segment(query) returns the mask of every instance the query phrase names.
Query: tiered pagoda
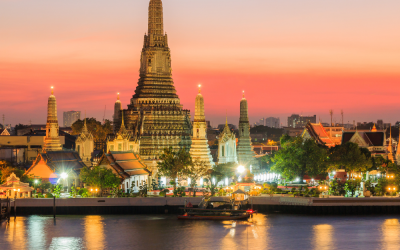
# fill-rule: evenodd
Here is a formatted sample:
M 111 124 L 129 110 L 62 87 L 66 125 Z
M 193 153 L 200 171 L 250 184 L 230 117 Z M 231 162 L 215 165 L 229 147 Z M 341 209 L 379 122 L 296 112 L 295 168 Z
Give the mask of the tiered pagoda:
M 150 167 L 154 167 L 159 156 L 165 148 L 172 147 L 175 151 L 183 148 L 190 149 L 191 143 L 191 134 L 190 111 L 183 109 L 175 89 L 172 77 L 171 60 L 171 56 L 167 36 L 164 32 L 163 25 L 163 9 L 161 0 L 150 0 L 148 22 L 148 34 L 145 34 L 143 48 L 141 54 L 140 65 L 140 77 L 134 94 L 126 110 L 122 110 L 125 120 L 126 128 L 133 133 L 134 137 L 138 138 L 140 145 L 140 155 L 146 164 Z M 115 121 L 117 129 L 121 126 L 121 119 L 118 117 Z
M 46 130 L 46 136 L 44 139 L 44 143 L 43 150 L 44 152 L 51 151 L 58 151 L 62 150 L 62 146 L 60 142 L 59 135 L 59 128 L 57 116 L 57 106 L 56 99 L 54 95 L 53 87 L 51 87 L 51 94 L 48 99 L 47 117 Z
M 255 167 L 257 163 L 254 157 L 256 153 L 253 151 L 250 134 L 250 127 L 248 115 L 248 105 L 243 90 L 243 96 L 240 102 L 240 110 L 239 129 L 239 133 L 237 151 L 237 156 L 239 164 L 250 167 L 250 166 Z
M 190 151 L 193 160 L 195 161 L 197 160 L 202 162 L 210 168 L 215 165 L 212 158 L 210 149 L 209 149 L 207 137 L 207 126 L 205 118 L 204 105 L 204 100 L 201 94 L 200 84 L 199 87 L 199 92 L 196 97 L 195 104 L 195 112 L 193 124 L 193 132 L 192 143 Z

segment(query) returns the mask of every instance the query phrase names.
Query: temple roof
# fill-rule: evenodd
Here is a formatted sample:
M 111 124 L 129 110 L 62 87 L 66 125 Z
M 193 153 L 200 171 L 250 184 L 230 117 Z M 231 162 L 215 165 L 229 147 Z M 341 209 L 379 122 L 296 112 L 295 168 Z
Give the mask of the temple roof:
M 124 178 L 128 178 L 134 175 L 151 175 L 151 171 L 147 167 L 142 161 L 139 155 L 134 153 L 130 151 L 111 151 L 104 155 L 100 161 L 100 166 L 104 166 L 108 165 L 112 167 L 120 176 Z
M 335 146 L 335 144 L 331 139 L 329 136 L 321 123 L 311 123 L 309 122 L 306 126 L 304 133 L 303 131 L 303 136 L 306 131 L 307 131 L 310 136 L 319 144 L 329 146 L 327 147 L 331 147 Z
M 385 146 L 384 142 L 385 140 L 385 136 L 384 132 L 370 132 L 358 131 L 356 132 L 343 132 L 342 140 L 342 144 L 343 144 L 350 141 L 356 133 L 363 139 L 368 146 Z
M 34 167 L 40 163 L 45 163 L 52 171 L 59 172 L 64 172 L 70 170 L 79 170 L 85 166 L 80 157 L 78 152 L 74 151 L 49 151 L 47 152 L 39 153 L 36 159 L 33 163 L 31 167 L 27 170 L 26 174 L 28 174 Z

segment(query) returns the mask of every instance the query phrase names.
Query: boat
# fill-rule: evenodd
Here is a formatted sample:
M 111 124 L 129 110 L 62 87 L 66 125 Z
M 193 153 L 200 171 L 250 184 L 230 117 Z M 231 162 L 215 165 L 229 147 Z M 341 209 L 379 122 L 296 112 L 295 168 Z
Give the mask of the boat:
M 190 204 L 180 209 L 184 210 L 184 215 L 178 215 L 178 219 L 189 220 L 242 220 L 247 219 L 253 214 L 253 210 L 246 210 L 242 209 L 247 203 L 247 201 L 240 201 L 242 202 L 235 201 L 231 201 L 229 197 L 210 197 L 212 198 L 205 197 L 199 204 L 198 208 L 193 208 Z

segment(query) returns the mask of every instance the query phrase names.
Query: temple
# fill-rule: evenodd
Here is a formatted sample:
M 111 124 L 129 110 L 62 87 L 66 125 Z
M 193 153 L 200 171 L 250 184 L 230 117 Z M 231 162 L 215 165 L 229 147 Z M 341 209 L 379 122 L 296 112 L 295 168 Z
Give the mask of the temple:
M 193 161 L 197 160 L 202 162 L 206 165 L 210 167 L 210 168 L 215 165 L 212 158 L 211 152 L 208 145 L 207 134 L 207 125 L 205 119 L 204 104 L 204 100 L 201 94 L 201 87 L 199 84 L 199 92 L 196 97 L 195 104 L 195 112 L 193 124 L 193 130 L 192 143 L 190 151 Z
M 131 99 L 127 109 L 120 111 L 121 116 L 114 116 L 115 128 L 121 127 L 122 121 L 122 112 L 125 119 L 126 129 L 131 132 L 133 137 L 137 139 L 140 143 L 140 155 L 147 166 L 151 167 L 155 171 L 156 161 L 165 148 L 172 147 L 175 151 L 184 148 L 189 151 L 191 144 L 191 133 L 190 110 L 184 110 L 176 93 L 172 77 L 171 56 L 167 36 L 164 32 L 163 25 L 163 9 L 161 0 L 151 0 L 149 6 L 148 33 L 144 35 L 144 41 L 140 61 L 139 80 L 134 94 Z
M 57 116 L 57 108 L 56 99 L 54 95 L 53 87 L 51 87 L 51 94 L 48 99 L 47 119 L 46 128 L 46 137 L 44 138 L 44 142 L 43 151 L 47 152 L 48 151 L 57 151 L 62 150 L 62 148 L 59 137 L 59 128 Z
M 139 152 L 139 143 L 137 140 L 137 138 L 133 138 L 131 132 L 126 129 L 123 116 L 122 117 L 122 122 L 121 126 L 119 130 L 116 134 L 110 135 L 107 136 L 107 152 L 112 151 L 129 151 L 137 153 Z
M 243 90 L 243 96 L 240 102 L 240 109 L 239 130 L 239 134 L 237 150 L 237 158 L 240 165 L 246 166 L 250 169 L 256 165 L 258 165 L 254 157 L 256 153 L 253 151 L 250 134 L 250 127 L 248 115 L 248 105 Z
M 86 122 L 86 116 L 85 114 L 84 125 L 82 131 L 75 142 L 75 149 L 86 166 L 92 166 L 92 154 L 94 150 L 94 141 L 93 136 L 88 130 Z
M 113 129 L 114 133 L 116 133 L 118 128 L 116 127 L 116 123 L 120 118 L 120 112 L 122 109 L 122 105 L 120 100 L 119 93 L 117 95 L 117 99 L 114 105 L 114 109 L 113 122 Z
M 224 129 L 220 134 L 218 140 L 218 164 L 233 163 L 238 163 L 238 161 L 236 151 L 236 137 L 234 132 L 230 130 L 227 119 L 226 118 L 226 123 Z
M 400 144 L 400 126 L 399 129 L 399 135 L 397 147 L 396 154 L 396 159 L 397 165 L 400 165 L 400 148 L 399 150 Z

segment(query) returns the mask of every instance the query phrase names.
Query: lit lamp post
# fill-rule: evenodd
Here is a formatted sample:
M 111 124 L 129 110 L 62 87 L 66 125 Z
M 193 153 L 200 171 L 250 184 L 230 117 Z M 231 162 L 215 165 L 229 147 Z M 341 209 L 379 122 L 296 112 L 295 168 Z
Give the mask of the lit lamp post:
M 240 182 L 241 180 L 241 176 L 245 171 L 245 167 L 243 165 L 239 165 L 237 168 L 237 172 L 239 173 L 238 181 Z
M 393 192 L 396 192 L 396 187 L 394 186 L 390 186 L 387 188 L 390 194 L 391 196 Z
M 35 189 L 37 189 L 37 185 L 38 181 L 36 178 L 34 181 L 35 195 L 35 199 L 36 197 L 37 190 Z
M 328 192 L 329 188 L 327 185 L 321 185 L 320 184 L 319 189 L 323 196 L 326 196 L 324 195 L 328 196 Z
M 67 194 L 69 190 L 68 189 L 68 174 L 64 172 L 62 173 L 61 174 L 61 178 L 65 180 L 63 181 L 67 180 Z

